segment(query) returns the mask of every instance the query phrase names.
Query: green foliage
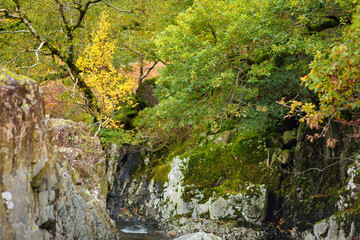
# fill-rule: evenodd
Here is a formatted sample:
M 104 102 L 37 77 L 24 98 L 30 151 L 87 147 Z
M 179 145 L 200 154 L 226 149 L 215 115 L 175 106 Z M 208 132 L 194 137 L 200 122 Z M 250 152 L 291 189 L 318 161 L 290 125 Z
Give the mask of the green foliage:
M 96 25 L 97 15 L 103 8 L 97 4 L 88 9 L 84 17 L 86 24 L 82 24 L 79 28 L 73 29 L 71 40 L 66 32 L 67 28 L 62 20 L 59 4 L 52 0 L 28 1 L 22 1 L 4 0 L 0 8 L 9 9 L 13 15 L 18 16 L 18 11 L 15 4 L 18 3 L 24 16 L 28 19 L 33 28 L 37 34 L 47 41 L 59 51 L 65 58 L 72 55 L 76 57 L 83 49 L 90 37 L 91 30 Z M 34 79 L 48 75 L 65 71 L 63 63 L 59 65 L 59 59 L 52 55 L 45 44 L 40 48 L 37 57 L 35 51 L 39 48 L 41 41 L 32 35 L 21 19 L 8 17 L 5 16 L 4 20 L 0 24 L 0 62 L 15 71 L 30 76 Z M 78 6 L 85 7 L 82 1 L 79 6 L 73 1 L 66 0 L 58 2 L 63 5 L 63 12 L 64 16 L 68 21 L 71 17 L 73 19 L 67 23 L 72 24 L 76 22 L 79 15 Z
M 147 61 L 154 61 L 158 59 L 154 52 L 154 45 L 151 38 L 167 26 L 178 13 L 192 4 L 192 0 L 178 1 L 153 0 L 149 1 L 107 1 L 103 0 L 91 1 L 54 0 L 26 1 L 4 0 L 0 5 L 0 15 L 2 19 L 0 23 L 0 62 L 13 70 L 30 76 L 41 81 L 67 78 L 72 80 L 73 87 L 71 87 L 74 93 L 77 86 L 81 93 L 80 104 L 92 115 L 95 122 L 117 125 L 111 118 L 123 101 L 129 102 L 133 99 L 125 97 L 134 89 L 123 73 L 127 73 L 126 65 L 139 61 L 143 64 Z M 108 18 L 100 19 L 100 13 L 105 11 L 109 14 Z M 75 94 L 69 94 L 61 100 L 69 100 Z M 114 66 L 123 68 L 120 72 Z
M 170 134 L 172 129 L 185 127 L 196 128 L 207 126 L 214 132 L 219 131 L 226 122 L 235 118 L 240 122 L 250 122 L 251 126 L 260 126 L 265 128 L 280 120 L 285 109 L 275 103 L 282 98 L 290 99 L 297 96 L 303 99 L 310 99 L 314 97 L 301 86 L 300 78 L 309 72 L 308 65 L 317 51 L 325 50 L 341 39 L 340 35 L 350 15 L 349 11 L 354 7 L 347 1 L 295 1 L 278 0 L 255 1 L 233 0 L 229 1 L 207 0 L 194 1 L 194 5 L 185 12 L 178 15 L 174 24 L 166 28 L 155 40 L 158 56 L 167 64 L 158 80 L 156 93 L 161 102 L 152 109 L 146 109 L 141 115 L 139 126 L 148 129 L 162 129 Z
M 302 120 L 306 120 L 308 125 L 312 127 L 317 127 L 323 122 L 325 118 L 351 120 L 351 119 L 344 117 L 345 110 L 355 115 L 359 113 L 360 103 L 360 84 L 359 80 L 360 72 L 360 13 L 358 12 L 354 17 L 353 24 L 344 31 L 341 43 L 336 45 L 329 49 L 324 51 L 319 51 L 316 55 L 314 60 L 311 64 L 311 72 L 302 79 L 304 85 L 317 94 L 319 101 L 318 109 L 315 104 L 295 101 L 292 105 L 293 109 L 301 106 L 301 110 L 306 113 Z M 359 12 L 360 7 L 357 8 Z
M 148 1 L 130 0 L 124 0 L 120 1 L 114 1 L 109 9 L 113 17 L 111 21 L 116 25 L 116 29 L 114 33 L 121 47 L 115 52 L 114 61 L 115 66 L 120 67 L 128 66 L 139 60 L 139 52 L 147 61 L 153 61 L 157 60 L 153 38 L 168 25 L 172 23 L 177 14 L 181 12 L 192 4 L 192 0 L 183 0 L 179 1 L 171 0 L 152 0 Z M 119 9 L 124 11 L 120 12 L 119 13 Z
M 129 130 L 125 130 L 121 128 L 116 128 L 104 127 L 106 128 L 102 128 L 99 132 L 99 136 L 102 143 L 102 144 L 106 145 L 114 143 L 115 144 L 119 145 L 119 146 L 123 144 L 135 144 L 140 142 L 140 141 L 133 132 L 134 131 Z

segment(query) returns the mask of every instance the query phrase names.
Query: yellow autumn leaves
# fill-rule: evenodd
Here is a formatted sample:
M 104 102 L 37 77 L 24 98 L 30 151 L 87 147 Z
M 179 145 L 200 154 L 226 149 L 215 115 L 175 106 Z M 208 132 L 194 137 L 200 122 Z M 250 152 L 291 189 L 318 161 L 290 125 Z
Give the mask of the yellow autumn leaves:
M 111 61 L 112 58 L 116 49 L 116 41 L 110 37 L 111 29 L 111 23 L 107 20 L 108 16 L 106 14 L 102 14 L 99 24 L 98 29 L 92 33 L 92 43 L 86 47 L 83 53 L 79 58 L 77 62 L 78 67 L 84 74 L 85 81 L 93 91 L 96 97 L 99 110 L 98 120 L 114 126 L 117 124 L 111 118 L 111 116 L 121 109 L 126 104 L 133 105 L 130 94 L 134 85 L 134 79 L 117 72 Z

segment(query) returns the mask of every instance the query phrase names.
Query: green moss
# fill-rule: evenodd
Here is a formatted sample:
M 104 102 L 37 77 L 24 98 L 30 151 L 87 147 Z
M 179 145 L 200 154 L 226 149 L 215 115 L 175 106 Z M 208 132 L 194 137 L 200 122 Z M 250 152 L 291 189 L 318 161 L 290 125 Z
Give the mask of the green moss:
M 239 192 L 245 189 L 249 182 L 256 184 L 260 184 L 269 182 L 270 177 L 268 169 L 262 163 L 266 158 L 265 142 L 259 137 L 253 138 L 248 138 L 238 137 L 233 140 L 232 144 L 226 145 L 219 144 L 214 146 L 212 142 L 208 142 L 203 146 L 197 147 L 189 152 L 183 154 L 182 158 L 189 158 L 187 169 L 184 173 L 184 186 L 190 186 L 202 191 L 204 197 L 200 202 L 206 202 L 209 197 L 213 195 L 226 197 L 229 194 Z M 194 191 L 187 187 L 183 197 L 186 199 L 194 197 Z
M 20 81 L 20 83 L 26 83 L 31 82 L 31 80 L 24 76 L 18 75 L 14 73 L 3 68 L 1 69 L 0 70 L 0 75 L 4 77 L 2 77 L 0 78 L 0 82 L 3 83 L 4 83 L 5 78 L 6 80 L 6 75 L 10 76 L 11 77 Z
M 168 175 L 171 169 L 170 164 L 170 162 L 165 164 L 157 166 L 155 170 L 155 173 L 153 177 L 154 181 L 163 185 L 168 179 Z
M 199 217 L 202 218 L 209 219 L 210 218 L 210 214 L 208 210 L 207 212 L 200 214 Z
M 71 176 L 73 182 L 76 186 L 76 183 L 81 182 L 81 179 L 78 172 L 68 164 L 67 166 L 67 170 L 68 170 Z
M 154 77 L 152 78 L 147 79 L 144 81 L 150 82 L 154 84 L 156 84 L 156 80 L 157 81 L 159 77 Z
M 85 122 L 85 123 L 90 125 L 90 123 L 91 125 L 93 120 L 92 117 L 89 113 L 79 112 L 81 113 L 75 114 L 70 116 L 73 121 L 78 122 Z

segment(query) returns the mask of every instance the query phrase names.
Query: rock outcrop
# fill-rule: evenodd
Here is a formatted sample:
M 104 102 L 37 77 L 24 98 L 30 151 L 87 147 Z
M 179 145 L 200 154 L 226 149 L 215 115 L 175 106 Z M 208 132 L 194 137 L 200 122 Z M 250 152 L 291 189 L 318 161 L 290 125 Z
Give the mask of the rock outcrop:
M 355 163 L 351 164 L 347 170 L 348 178 L 347 184 L 339 191 L 339 199 L 335 205 L 337 212 L 329 217 L 314 224 L 315 225 L 311 229 L 304 232 L 295 232 L 294 236 L 298 239 L 321 240 L 339 240 L 337 239 L 345 240 L 360 239 L 360 220 L 359 207 L 360 199 L 359 195 L 360 187 L 360 155 L 355 156 Z
M 360 239 L 360 180 L 360 159 L 358 155 L 359 143 L 346 137 L 352 130 L 335 124 L 330 127 L 331 134 L 339 139 L 335 147 L 327 147 L 327 138 L 318 139 L 313 143 L 309 141 L 307 135 L 316 135 L 316 130 L 308 129 L 303 124 L 297 129 L 292 126 L 290 130 L 286 129 L 268 134 L 265 141 L 251 137 L 243 138 L 231 130 L 215 135 L 203 135 L 193 148 L 180 153 L 181 157 L 172 157 L 164 160 L 167 156 L 160 155 L 160 158 L 145 157 L 131 152 L 123 153 L 119 159 L 118 176 L 115 181 L 109 198 L 108 205 L 113 218 L 158 222 L 173 237 L 201 231 L 214 234 L 224 239 L 307 239 L 311 240 L 330 239 Z
M 183 172 L 187 165 L 188 159 L 182 159 L 179 157 L 174 157 L 170 165 L 170 171 L 167 175 L 165 183 L 162 185 L 151 179 L 146 176 L 140 176 L 140 178 L 131 179 L 131 176 L 140 164 L 140 155 L 130 151 L 130 152 L 119 159 L 119 173 L 111 193 L 108 196 L 108 207 L 114 219 L 121 219 L 151 221 L 156 222 L 171 235 L 179 236 L 200 231 L 210 232 L 219 236 L 223 239 L 237 239 L 246 237 L 246 239 L 261 239 L 265 237 L 264 232 L 244 227 L 239 227 L 237 223 L 241 221 L 242 225 L 255 226 L 259 227 L 264 223 L 266 206 L 266 188 L 263 186 L 249 185 L 245 191 L 235 194 L 227 194 L 221 197 L 215 195 L 209 198 L 206 202 L 202 203 L 203 194 L 200 190 L 190 199 L 184 199 L 184 191 L 185 187 L 183 183 L 184 176 Z
M 50 123 L 46 121 L 43 101 L 37 83 L 26 78 L 15 75 L 2 68 L 0 68 L 0 177 L 0 239 L 116 239 L 116 230 L 111 220 L 107 215 L 104 202 L 98 194 L 91 193 L 86 185 L 91 183 L 82 183 L 80 175 L 76 169 L 75 162 L 69 161 L 67 156 L 72 155 L 80 149 L 65 150 L 56 137 L 55 132 Z M 84 158 L 72 157 L 74 161 L 83 161 L 87 155 L 75 153 Z M 101 179 L 94 176 L 95 189 L 101 189 L 98 185 Z M 60 152 L 56 147 L 59 142 Z

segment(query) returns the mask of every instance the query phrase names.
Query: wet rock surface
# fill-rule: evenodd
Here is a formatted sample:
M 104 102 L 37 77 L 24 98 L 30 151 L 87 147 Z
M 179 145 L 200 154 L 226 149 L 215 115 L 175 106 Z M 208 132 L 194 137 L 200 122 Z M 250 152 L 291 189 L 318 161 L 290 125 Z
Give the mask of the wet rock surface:
M 1 161 L 0 168 L 0 239 L 116 239 L 116 230 L 112 221 L 107 215 L 104 201 L 97 194 L 93 194 L 85 187 L 81 185 L 81 178 L 77 180 L 79 174 L 68 159 L 80 160 L 79 148 L 68 151 L 59 151 L 57 145 L 64 146 L 63 141 L 55 136 L 56 131 L 45 118 L 43 101 L 41 97 L 37 83 L 26 78 L 15 75 L 0 67 L 0 157 Z M 70 148 L 74 146 L 66 146 Z

